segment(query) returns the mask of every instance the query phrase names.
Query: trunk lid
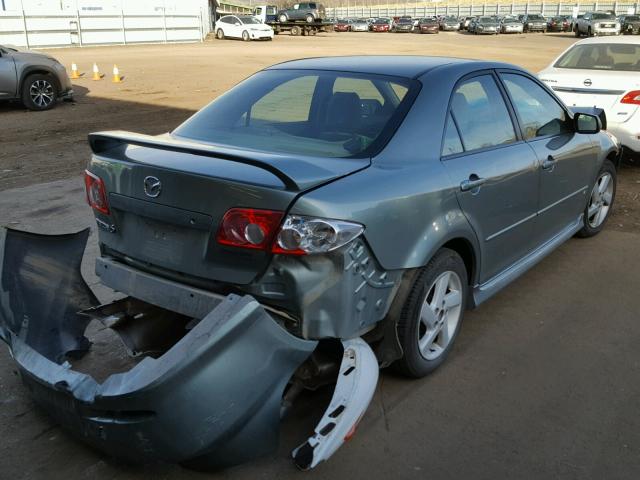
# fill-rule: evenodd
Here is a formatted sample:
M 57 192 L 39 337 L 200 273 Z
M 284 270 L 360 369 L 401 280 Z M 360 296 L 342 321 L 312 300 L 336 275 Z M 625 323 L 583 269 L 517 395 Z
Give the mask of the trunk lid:
M 369 159 L 295 157 L 245 150 L 231 149 L 189 141 L 177 140 L 168 135 L 157 137 L 120 132 L 107 132 L 89 135 L 93 154 L 89 170 L 103 180 L 108 196 L 110 216 L 95 212 L 100 228 L 100 242 L 105 253 L 133 264 L 169 276 L 200 283 L 220 282 L 234 284 L 247 284 L 266 268 L 271 256 L 268 252 L 219 245 L 214 238 L 226 210 L 236 207 L 276 210 L 286 212 L 298 196 L 304 192 L 369 166 Z
M 620 103 L 623 97 L 627 92 L 640 89 L 640 81 L 637 72 L 585 70 L 577 69 L 562 69 L 550 68 L 540 73 L 540 78 L 570 107 L 591 107 L 595 106 L 605 110 L 609 122 L 623 123 L 635 115 L 638 105 Z

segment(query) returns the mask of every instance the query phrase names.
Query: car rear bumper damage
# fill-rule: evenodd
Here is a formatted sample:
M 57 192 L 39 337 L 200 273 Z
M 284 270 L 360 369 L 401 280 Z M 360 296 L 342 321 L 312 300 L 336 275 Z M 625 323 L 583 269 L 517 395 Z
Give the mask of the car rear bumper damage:
M 50 236 L 0 229 L 0 338 L 8 344 L 24 382 L 37 404 L 74 435 L 110 456 L 136 463 L 158 461 L 180 463 L 197 468 L 224 468 L 273 451 L 277 446 L 283 394 L 294 372 L 308 359 L 319 342 L 301 339 L 287 332 L 271 314 L 250 296 L 190 296 L 169 282 L 160 287 L 144 276 L 129 277 L 130 286 L 141 298 L 129 297 L 101 306 L 80 275 L 80 265 L 89 230 L 75 234 Z M 334 398 L 330 407 L 337 433 L 353 429 L 366 410 L 377 382 L 377 362 L 368 345 L 358 338 L 344 342 L 344 356 Z M 137 361 L 110 372 L 85 372 L 91 343 L 85 335 L 95 323 L 118 334 L 128 354 Z M 344 436 L 337 438 L 321 427 L 305 449 L 305 460 L 295 460 L 305 469 L 328 457 L 344 440 Z M 357 359 L 358 366 L 345 377 L 345 372 Z M 98 263 L 98 269 L 108 270 L 108 264 Z M 175 307 L 171 312 L 162 305 Z M 344 387 L 355 381 L 355 387 Z

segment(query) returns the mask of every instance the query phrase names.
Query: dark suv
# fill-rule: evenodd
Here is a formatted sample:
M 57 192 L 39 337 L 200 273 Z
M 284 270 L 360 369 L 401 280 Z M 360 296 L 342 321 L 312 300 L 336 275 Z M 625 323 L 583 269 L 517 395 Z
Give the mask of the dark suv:
M 295 4 L 290 8 L 278 11 L 278 17 L 277 17 L 280 22 L 298 21 L 303 20 L 309 23 L 321 21 L 325 18 L 325 10 L 323 5 L 315 2 L 311 2 L 309 3 L 301 3 Z

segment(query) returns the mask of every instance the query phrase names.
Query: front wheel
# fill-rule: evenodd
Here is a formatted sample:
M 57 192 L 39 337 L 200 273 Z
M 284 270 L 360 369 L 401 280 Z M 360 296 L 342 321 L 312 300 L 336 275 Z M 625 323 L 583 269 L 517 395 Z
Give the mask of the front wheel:
M 284 23 L 288 22 L 288 18 L 285 14 L 281 14 L 279 17 L 279 21 L 282 23 Z
M 402 310 L 397 328 L 398 337 L 403 351 L 403 357 L 396 362 L 397 370 L 410 377 L 419 378 L 431 373 L 444 362 L 459 332 L 465 308 L 468 291 L 467 271 L 463 260 L 455 251 L 444 248 L 439 251 L 419 273 L 416 278 Z
M 242 40 L 246 42 L 250 41 L 250 36 L 248 32 L 249 31 L 243 31 L 242 34 Z
M 312 23 L 316 20 L 315 19 L 312 14 L 308 14 L 305 19 L 307 23 Z
M 36 111 L 41 111 L 48 110 L 54 107 L 56 103 L 59 94 L 59 90 L 55 81 L 52 76 L 44 74 L 34 74 L 27 77 L 24 82 L 22 90 L 22 102 L 26 108 Z
M 590 194 L 589 200 L 585 209 L 583 219 L 583 227 L 576 235 L 583 238 L 591 237 L 599 233 L 603 228 L 609 217 L 615 198 L 617 183 L 617 172 L 615 167 L 611 161 L 605 160 Z

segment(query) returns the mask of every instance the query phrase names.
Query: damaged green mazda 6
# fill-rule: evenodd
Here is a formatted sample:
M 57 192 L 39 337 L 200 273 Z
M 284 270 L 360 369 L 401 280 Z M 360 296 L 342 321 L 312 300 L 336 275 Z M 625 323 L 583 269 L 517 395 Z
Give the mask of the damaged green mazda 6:
M 333 397 L 316 429 L 291 453 L 297 466 L 306 470 L 329 458 L 354 432 L 375 391 L 379 368 L 392 365 L 409 377 L 422 377 L 440 366 L 450 352 L 466 310 L 481 304 L 573 235 L 588 237 L 601 231 L 614 203 L 620 148 L 616 138 L 606 132 L 606 117 L 598 109 L 569 109 L 544 85 L 523 69 L 507 64 L 446 58 L 369 56 L 308 59 L 278 64 L 251 76 L 166 135 L 155 137 L 124 132 L 99 132 L 88 137 L 93 153 L 85 174 L 87 199 L 95 214 L 100 250 L 95 269 L 103 284 L 122 294 L 121 299 L 100 306 L 78 271 L 89 231 L 52 237 L 6 229 L 0 232 L 0 330 L 35 401 L 78 437 L 110 455 L 127 460 L 176 462 L 195 468 L 223 468 L 275 450 L 280 419 L 301 391 L 335 384 Z M 116 333 L 133 363 L 99 378 L 81 369 L 82 362 L 94 350 L 87 327 L 95 322 Z

